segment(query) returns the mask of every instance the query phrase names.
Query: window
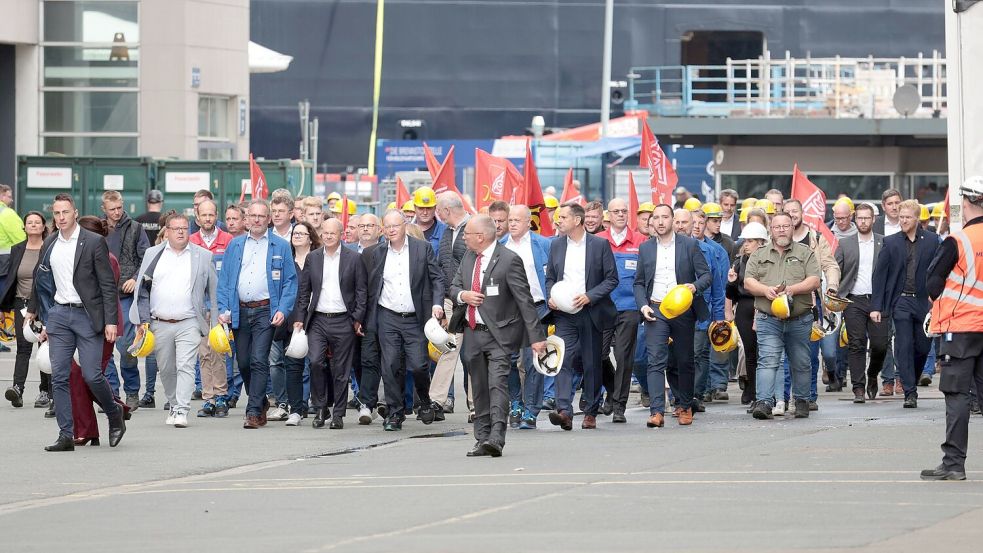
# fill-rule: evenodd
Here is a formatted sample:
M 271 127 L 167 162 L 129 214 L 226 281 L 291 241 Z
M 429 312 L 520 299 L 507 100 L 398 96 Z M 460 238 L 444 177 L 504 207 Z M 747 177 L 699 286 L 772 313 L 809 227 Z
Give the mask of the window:
M 73 47 L 49 46 L 44 49 L 44 85 L 50 87 L 137 87 L 139 72 L 138 68 L 139 48 L 115 47 Z
M 199 159 L 206 160 L 232 160 L 235 155 L 234 129 L 230 127 L 232 120 L 230 116 L 230 111 L 234 98 L 226 97 L 200 95 L 198 105 L 198 117 Z
M 943 201 L 948 191 L 949 181 L 947 174 L 909 174 L 909 193 L 922 204 L 928 204 Z
M 123 132 L 137 132 L 136 114 L 137 92 L 49 91 L 44 95 L 45 131 L 60 132 L 96 132 L 100 133 Z
M 137 156 L 137 136 L 127 137 L 106 137 L 98 136 L 94 137 L 62 136 L 49 136 L 44 138 L 43 154 L 56 153 L 68 156 L 107 156 L 128 157 Z
M 44 41 L 49 42 L 88 43 L 139 42 L 138 2 L 98 1 L 48 0 L 44 4 Z

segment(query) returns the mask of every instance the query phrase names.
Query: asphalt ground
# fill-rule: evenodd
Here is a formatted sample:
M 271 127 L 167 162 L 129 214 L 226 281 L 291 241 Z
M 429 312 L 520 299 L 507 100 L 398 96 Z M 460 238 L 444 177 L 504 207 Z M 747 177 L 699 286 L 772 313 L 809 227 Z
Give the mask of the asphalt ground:
M 921 482 L 918 471 L 939 464 L 945 406 L 935 386 L 920 389 L 919 409 L 902 409 L 900 399 L 885 398 L 854 406 L 846 393 L 821 393 L 819 410 L 806 419 L 753 420 L 736 401 L 709 404 L 688 428 L 670 418 L 663 429 L 646 429 L 647 412 L 631 399 L 627 425 L 616 425 L 602 417 L 594 430 L 565 432 L 550 426 L 544 414 L 536 431 L 509 430 L 503 458 L 465 458 L 473 443 L 462 400 L 446 421 L 427 426 L 410 419 L 401 432 L 382 432 L 380 421 L 361 427 L 350 410 L 343 430 L 284 427 L 280 421 L 258 430 L 241 429 L 242 406 L 225 419 L 192 419 L 186 430 L 164 426 L 164 410 L 136 410 L 120 447 L 81 447 L 72 453 L 46 453 L 41 449 L 58 435 L 55 423 L 33 407 L 37 374 L 31 374 L 24 409 L 0 404 L 0 552 L 43 551 L 113 552 L 234 551 L 318 552 L 325 551 L 517 552 L 692 551 L 976 551 L 983 536 L 983 417 L 972 417 L 967 482 Z M 12 374 L 12 355 L 1 354 L 0 386 L 7 388 Z

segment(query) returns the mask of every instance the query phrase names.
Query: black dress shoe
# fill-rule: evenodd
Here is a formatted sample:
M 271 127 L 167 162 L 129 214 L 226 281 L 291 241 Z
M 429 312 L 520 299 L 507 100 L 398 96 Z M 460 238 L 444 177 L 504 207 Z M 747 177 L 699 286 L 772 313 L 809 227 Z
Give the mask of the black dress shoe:
M 486 454 L 492 457 L 502 457 L 502 447 L 499 446 L 490 442 L 484 442 L 481 447 Z
M 109 423 L 109 443 L 110 447 L 116 447 L 122 439 L 126 431 L 126 427 L 123 414 L 120 407 L 115 416 L 111 417 Z
M 471 450 L 467 452 L 466 457 L 473 457 L 488 456 L 491 454 L 486 451 L 483 444 L 479 442 L 475 444 Z
M 343 429 L 344 427 L 343 419 L 340 417 L 332 417 L 329 427 L 331 429 Z
M 959 481 L 966 480 L 965 472 L 952 471 L 945 469 L 943 465 L 939 465 L 937 468 L 922 470 L 920 476 L 921 480 L 937 481 L 946 480 Z
M 864 390 L 860 388 L 856 388 L 854 391 L 854 396 L 853 403 L 858 404 L 862 404 L 866 402 L 866 399 L 864 394 Z
M 312 421 L 312 428 L 323 428 L 325 425 L 325 421 L 323 416 L 323 412 L 319 410 L 315 416 Z
M 612 423 L 626 423 L 627 421 L 626 416 L 622 413 L 614 413 L 612 417 Z
M 868 399 L 874 400 L 877 396 L 878 390 L 877 376 L 876 374 L 872 376 L 868 374 L 868 382 L 866 386 L 866 392 Z
M 58 439 L 52 444 L 44 448 L 45 451 L 53 452 L 68 451 L 74 451 L 75 447 L 74 441 L 72 437 L 67 437 L 59 435 Z
M 903 408 L 917 408 L 917 396 L 911 395 L 904 399 Z
M 600 409 L 600 413 L 606 416 L 613 414 L 614 408 L 613 404 L 609 401 L 605 401 L 602 405 Z
M 422 407 L 419 411 L 419 419 L 426 425 L 431 424 L 435 419 L 435 412 L 432 406 L 429 404 Z
M 44 418 L 56 418 L 55 403 L 53 399 L 49 404 L 48 408 L 44 414 Z
M 236 408 L 238 399 L 238 397 L 232 397 L 232 398 L 227 399 L 226 404 L 229 409 Z
M 443 406 L 435 402 L 431 405 L 434 413 L 434 421 L 445 421 L 445 412 Z

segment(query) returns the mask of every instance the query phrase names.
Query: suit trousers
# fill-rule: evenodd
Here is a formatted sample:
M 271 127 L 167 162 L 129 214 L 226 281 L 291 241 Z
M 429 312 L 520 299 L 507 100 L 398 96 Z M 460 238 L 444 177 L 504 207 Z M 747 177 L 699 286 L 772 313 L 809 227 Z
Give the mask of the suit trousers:
M 647 381 L 651 400 L 650 407 L 650 414 L 665 413 L 665 386 L 667 378 L 677 402 L 677 406 L 684 409 L 692 408 L 695 380 L 694 328 L 695 316 L 691 310 L 673 319 L 666 319 L 655 307 L 656 320 L 644 322 L 648 360 Z M 668 343 L 670 337 L 673 341 L 672 346 Z
M 463 346 L 461 354 L 469 371 L 475 411 L 474 428 L 474 436 L 478 442 L 489 442 L 504 448 L 509 409 L 508 380 L 511 364 L 511 353 L 502 348 L 489 331 L 476 331 L 466 327 L 463 336 Z
M 193 317 L 174 323 L 153 320 L 149 326 L 155 337 L 154 352 L 157 358 L 159 376 L 164 388 L 165 395 L 174 413 L 187 415 L 190 410 L 190 401 L 195 388 L 195 365 L 202 336 L 197 320 Z
M 269 305 L 255 308 L 240 307 L 240 325 L 235 330 L 235 345 L 239 369 L 248 398 L 246 409 L 246 416 L 259 416 L 266 404 L 266 393 L 269 376 L 269 355 L 272 346 L 275 327 L 270 324 L 271 316 Z
M 228 389 L 227 368 L 227 356 L 214 351 L 209 344 L 207 336 L 202 336 L 198 348 L 198 352 L 202 385 L 202 396 L 204 400 L 214 402 L 225 397 Z
M 895 360 L 897 368 L 897 374 L 900 379 L 904 390 L 905 398 L 912 396 L 917 397 L 917 381 L 925 364 L 931 345 L 931 341 L 925 334 L 923 328 L 924 319 L 927 313 L 927 305 L 921 305 L 925 302 L 917 298 L 901 296 L 892 314 L 896 332 L 895 339 Z
M 965 472 L 965 460 L 967 455 L 971 397 L 971 390 L 975 389 L 978 400 L 983 401 L 983 357 L 958 358 L 947 356 L 941 356 L 942 371 L 939 388 L 945 396 L 946 412 L 946 431 L 945 440 L 941 447 L 943 454 L 943 465 L 948 471 Z
M 93 330 L 91 321 L 84 309 L 55 304 L 49 311 L 46 322 L 46 329 L 49 339 L 49 353 L 52 369 L 51 383 L 54 394 L 56 418 L 58 423 L 60 435 L 70 439 L 74 437 L 74 424 L 72 414 L 72 401 L 69 387 L 72 361 L 74 353 L 78 349 L 82 375 L 94 398 L 110 419 L 121 414 L 114 400 L 113 395 L 102 369 L 104 334 Z
M 361 340 L 361 374 L 357 398 L 359 403 L 363 406 L 373 409 L 377 406 L 379 386 L 381 378 L 380 355 L 378 336 L 375 330 L 364 328 L 364 335 Z
M 582 394 L 586 399 L 585 415 L 596 416 L 600 403 L 602 380 L 602 332 L 595 328 L 589 314 L 589 307 L 575 314 L 570 314 L 554 311 L 555 335 L 564 340 L 565 348 L 563 363 L 560 371 L 556 376 L 556 410 L 573 416 L 572 400 L 574 393 L 574 373 L 583 374 L 583 387 Z
M 422 327 L 415 317 L 405 317 L 381 307 L 378 308 L 378 329 L 386 403 L 391 415 L 404 415 L 405 399 L 403 392 L 407 370 L 412 374 L 415 389 L 422 405 L 429 405 L 431 401 L 429 396 L 430 378 L 428 367 L 427 342 Z
M 311 369 L 311 403 L 313 407 L 323 409 L 331 408 L 331 417 L 344 417 L 348 399 L 348 387 L 354 353 L 355 333 L 350 316 L 329 317 L 321 313 L 314 313 L 308 331 L 309 350 L 308 355 Z
M 639 310 L 619 311 L 615 326 L 603 332 L 602 345 L 602 354 L 603 364 L 605 368 L 603 382 L 604 386 L 607 391 L 608 402 L 612 405 L 615 413 L 624 414 L 630 390 L 631 378 L 634 362 L 635 347 L 640 317 Z M 608 353 L 614 348 L 614 366 L 610 364 Z
M 886 320 L 876 323 L 870 319 L 870 296 L 849 295 L 849 299 L 854 303 L 849 304 L 844 312 L 844 322 L 849 340 L 848 345 L 848 360 L 852 389 L 866 389 L 867 379 L 876 380 L 883 366 L 889 342 L 890 321 Z
M 756 399 L 756 373 L 758 362 L 757 336 L 754 326 L 755 311 L 753 305 L 753 298 L 741 297 L 738 302 L 735 314 L 735 320 L 745 353 L 745 384 L 741 400 L 743 404 L 748 404 Z

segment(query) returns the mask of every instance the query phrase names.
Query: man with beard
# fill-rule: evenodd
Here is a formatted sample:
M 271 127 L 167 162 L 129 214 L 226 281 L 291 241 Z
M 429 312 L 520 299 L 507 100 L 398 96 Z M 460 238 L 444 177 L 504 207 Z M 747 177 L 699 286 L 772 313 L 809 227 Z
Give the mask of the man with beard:
M 429 242 L 432 247 L 434 254 L 438 253 L 440 240 L 447 228 L 447 225 L 436 218 L 437 201 L 435 191 L 430 187 L 425 186 L 416 189 L 413 193 L 412 201 L 415 208 L 415 217 L 413 221 L 422 231 L 425 239 Z
M 838 242 L 848 237 L 856 235 L 857 231 L 857 227 L 852 220 L 854 211 L 851 203 L 842 199 L 836 202 L 833 207 L 833 225 L 831 229 Z
M 359 218 L 357 227 L 358 233 L 358 243 L 355 251 L 361 254 L 367 248 L 381 242 L 381 227 L 377 216 L 370 213 L 366 213 Z

